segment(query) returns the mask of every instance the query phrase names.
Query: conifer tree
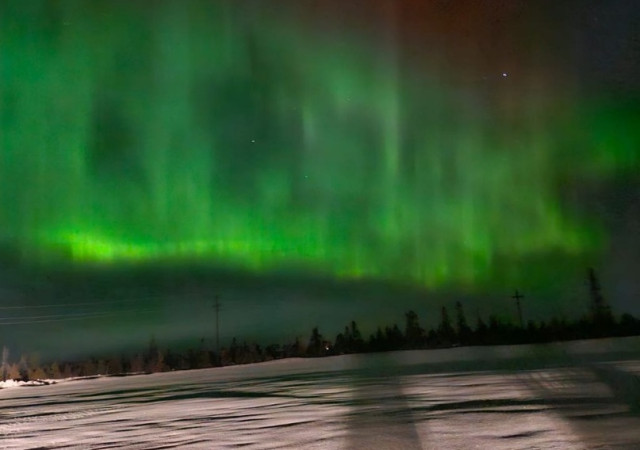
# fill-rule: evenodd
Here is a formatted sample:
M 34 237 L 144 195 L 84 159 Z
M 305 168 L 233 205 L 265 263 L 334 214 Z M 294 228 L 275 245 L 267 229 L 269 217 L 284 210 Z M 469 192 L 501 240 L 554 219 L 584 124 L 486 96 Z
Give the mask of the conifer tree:
M 610 307 L 602 294 L 601 286 L 598 278 L 593 268 L 589 268 L 588 275 L 589 289 L 591 301 L 590 307 L 591 313 L 591 319 L 595 328 L 596 335 L 605 335 L 609 333 L 610 329 L 614 322 L 613 316 Z
M 323 337 L 319 332 L 318 327 L 314 327 L 311 335 L 307 349 L 307 354 L 310 356 L 321 356 L 323 353 Z
M 455 306 L 456 311 L 456 315 L 457 329 L 458 339 L 461 344 L 469 344 L 471 337 L 471 330 L 467 323 L 466 317 L 461 303 L 458 301 Z
M 424 339 L 424 330 L 420 326 L 418 316 L 414 311 L 410 310 L 405 315 L 406 322 L 405 327 L 405 335 L 408 348 L 416 348 L 420 347 L 423 343 Z
M 451 324 L 447 309 L 443 306 L 441 310 L 441 322 L 438 331 L 439 337 L 442 343 L 446 345 L 450 345 L 453 341 L 455 336 L 454 330 Z
M 8 365 L 9 349 L 5 346 L 3 346 L 2 355 L 2 365 L 1 369 L 2 375 L 2 380 L 3 382 L 7 380 L 8 370 Z

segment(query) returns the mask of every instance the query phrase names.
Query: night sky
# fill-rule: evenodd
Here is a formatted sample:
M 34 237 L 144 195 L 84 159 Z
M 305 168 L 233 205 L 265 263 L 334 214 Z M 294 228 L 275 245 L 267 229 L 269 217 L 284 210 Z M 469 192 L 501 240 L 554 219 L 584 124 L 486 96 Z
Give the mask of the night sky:
M 376 326 L 402 322 L 405 310 L 414 307 L 425 324 L 435 323 L 440 306 L 462 301 L 471 319 L 492 313 L 514 320 L 511 295 L 516 288 L 524 292 L 527 318 L 582 314 L 587 307 L 586 269 L 595 267 L 614 311 L 640 314 L 640 7 L 637 1 L 408 0 L 404 1 L 62 1 L 3 0 L 0 11 L 0 338 L 16 348 L 70 354 L 124 349 L 155 336 L 161 343 L 211 341 L 213 334 L 213 297 L 218 294 L 223 305 L 221 336 L 285 342 L 299 336 L 305 341 L 315 324 L 332 337 L 353 317 L 368 334 Z

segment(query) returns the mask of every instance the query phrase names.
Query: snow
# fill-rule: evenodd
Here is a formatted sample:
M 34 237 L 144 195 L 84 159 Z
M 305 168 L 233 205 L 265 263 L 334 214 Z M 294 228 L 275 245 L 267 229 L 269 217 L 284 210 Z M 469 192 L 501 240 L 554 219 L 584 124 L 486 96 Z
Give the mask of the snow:
M 350 449 L 375 448 L 432 449 L 538 449 L 640 448 L 640 398 L 638 338 L 536 346 L 500 347 L 401 352 L 312 359 L 290 359 L 252 365 L 124 377 L 104 377 L 29 388 L 5 389 L 0 392 L 0 448 L 115 448 L 138 449 L 167 448 L 229 448 Z
M 53 384 L 63 380 L 44 379 L 46 380 L 40 380 L 20 381 L 12 380 L 0 381 L 0 389 L 24 386 L 41 386 Z

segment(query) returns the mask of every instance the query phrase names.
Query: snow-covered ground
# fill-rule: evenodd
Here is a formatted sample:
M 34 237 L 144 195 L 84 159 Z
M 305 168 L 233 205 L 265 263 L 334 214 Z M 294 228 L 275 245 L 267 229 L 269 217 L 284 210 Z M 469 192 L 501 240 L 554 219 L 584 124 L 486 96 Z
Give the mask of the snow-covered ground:
M 406 449 L 531 449 L 640 448 L 640 338 L 629 338 L 537 346 L 466 348 L 333 357 L 317 359 L 289 359 L 254 365 L 126 377 L 68 381 L 51 385 L 0 390 L 0 448 L 115 448 L 138 449 L 183 448 L 225 448 L 358 449 L 381 448 Z
M 12 380 L 0 381 L 0 389 L 16 387 L 29 386 L 40 386 L 54 384 L 60 380 L 52 380 L 46 379 L 48 380 L 39 380 L 21 381 Z

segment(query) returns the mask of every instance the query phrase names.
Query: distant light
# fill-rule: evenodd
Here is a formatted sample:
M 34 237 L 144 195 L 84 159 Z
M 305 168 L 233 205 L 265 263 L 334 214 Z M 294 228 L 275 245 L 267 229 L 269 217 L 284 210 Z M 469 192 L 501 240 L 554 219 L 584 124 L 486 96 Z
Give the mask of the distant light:
M 251 142 L 254 143 L 255 143 L 255 139 L 252 139 Z
M 503 72 L 502 75 L 503 77 L 507 77 L 507 73 L 505 72 Z

